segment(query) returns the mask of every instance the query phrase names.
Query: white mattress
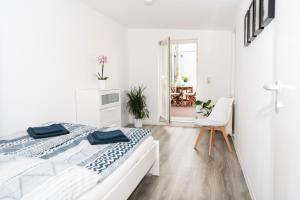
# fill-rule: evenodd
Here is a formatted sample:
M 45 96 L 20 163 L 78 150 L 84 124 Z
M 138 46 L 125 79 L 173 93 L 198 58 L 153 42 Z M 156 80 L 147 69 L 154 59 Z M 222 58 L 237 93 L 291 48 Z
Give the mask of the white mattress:
M 140 145 L 124 163 L 117 169 L 105 179 L 90 191 L 81 197 L 80 200 L 99 200 L 104 198 L 117 184 L 130 170 L 141 158 L 145 153 L 151 150 L 154 144 L 154 141 L 152 136 L 150 136 L 144 141 Z

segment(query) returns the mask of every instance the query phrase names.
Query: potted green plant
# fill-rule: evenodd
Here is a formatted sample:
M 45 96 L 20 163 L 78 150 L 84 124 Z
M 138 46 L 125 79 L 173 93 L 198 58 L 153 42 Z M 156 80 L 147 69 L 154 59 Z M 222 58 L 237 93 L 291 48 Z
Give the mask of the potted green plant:
M 202 112 L 201 111 L 202 106 L 201 106 L 203 102 L 203 101 L 198 100 L 195 102 L 196 108 L 196 112 L 198 113 Z
M 202 101 L 198 100 L 195 102 L 196 106 L 196 112 L 199 113 L 203 113 L 203 116 L 208 117 L 212 111 L 212 110 L 214 107 L 213 103 L 212 105 L 212 100 Z
M 187 76 L 183 76 L 182 79 L 184 83 L 187 83 L 189 81 L 189 77 Z
M 133 87 L 129 92 L 127 92 L 128 101 L 127 102 L 127 108 L 129 113 L 134 116 L 134 125 L 137 129 L 138 128 L 142 127 L 142 119 L 147 118 L 149 118 L 149 111 L 147 107 L 146 101 L 146 97 L 144 94 L 145 87 L 141 86 L 137 87 Z

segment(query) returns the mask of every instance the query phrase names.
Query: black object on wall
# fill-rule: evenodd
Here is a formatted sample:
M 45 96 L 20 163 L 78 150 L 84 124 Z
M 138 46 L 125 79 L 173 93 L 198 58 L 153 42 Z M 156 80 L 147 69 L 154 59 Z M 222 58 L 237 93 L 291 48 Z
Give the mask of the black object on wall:
M 247 46 L 249 45 L 251 41 L 249 39 L 250 34 L 249 31 L 249 25 L 250 27 L 249 20 L 249 13 L 248 10 L 244 18 L 244 45 Z
M 249 9 L 248 13 L 249 11 L 249 34 L 250 32 L 249 40 L 252 42 L 255 38 L 256 36 L 254 34 L 254 28 L 253 30 L 255 22 L 254 13 L 254 5 L 253 1 L 250 5 Z
M 249 46 L 252 41 L 262 32 L 264 28 L 266 28 L 269 23 L 275 18 L 275 0 L 252 0 L 252 1 L 248 10 L 245 16 L 244 23 L 244 44 L 245 46 Z
M 265 27 L 275 18 L 275 0 L 260 0 L 261 2 L 261 10 L 260 8 L 262 18 L 261 19 L 261 24 L 264 28 Z
M 252 33 L 256 36 L 257 36 L 263 31 L 263 27 L 261 23 L 262 16 L 260 11 L 261 9 L 261 4 L 262 6 L 261 2 L 263 1 L 259 0 L 253 0 L 253 19 L 254 17 L 253 24 L 253 29 L 254 33 Z

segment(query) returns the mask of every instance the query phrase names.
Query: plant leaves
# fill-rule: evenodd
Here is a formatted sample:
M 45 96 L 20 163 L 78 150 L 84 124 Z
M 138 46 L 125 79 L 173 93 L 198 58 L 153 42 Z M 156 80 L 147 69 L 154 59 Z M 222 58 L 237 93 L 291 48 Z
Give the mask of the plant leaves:
M 128 101 L 127 102 L 127 106 L 128 112 L 134 116 L 137 119 L 149 118 L 149 111 L 147 107 L 146 101 L 146 97 L 143 93 L 146 87 L 140 86 L 137 87 L 133 87 L 129 92 L 127 92 Z

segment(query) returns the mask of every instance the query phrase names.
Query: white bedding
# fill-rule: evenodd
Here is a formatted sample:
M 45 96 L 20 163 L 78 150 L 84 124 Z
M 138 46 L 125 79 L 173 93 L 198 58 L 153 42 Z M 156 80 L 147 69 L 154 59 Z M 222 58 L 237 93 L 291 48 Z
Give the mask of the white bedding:
M 86 139 L 86 135 L 96 129 L 80 125 L 66 124 L 64 125 L 72 131 L 69 135 L 46 139 L 35 140 L 25 135 L 17 138 L 4 139 L 0 140 L 0 199 L 56 199 L 54 200 L 79 199 L 85 200 L 95 199 L 100 200 L 110 193 L 139 163 L 144 163 L 138 179 L 133 179 L 129 178 L 125 185 L 135 182 L 129 191 L 127 187 L 127 196 L 121 199 L 127 198 L 137 184 L 150 168 L 153 164 L 155 160 L 155 153 L 153 153 L 156 146 L 152 136 L 148 134 L 150 130 L 121 128 L 121 130 L 131 138 L 130 142 L 105 145 L 90 145 Z M 144 156 L 149 154 L 147 163 L 142 160 Z
M 46 195 L 48 199 L 62 200 L 71 199 L 76 199 L 79 197 L 80 200 L 100 200 L 110 193 L 113 188 L 117 186 L 118 183 L 144 155 L 154 147 L 153 139 L 152 136 L 146 139 L 124 163 L 120 166 L 114 172 L 101 182 L 97 183 L 99 177 L 89 170 L 84 169 L 80 167 L 72 167 L 60 174 L 52 178 L 48 179 L 46 184 L 43 184 L 27 195 L 22 198 L 22 200 L 38 200 L 43 199 Z M 56 160 L 55 156 L 52 160 Z M 71 184 L 66 182 L 72 182 Z M 48 186 L 54 186 L 52 188 Z M 86 193 L 83 196 L 82 193 Z M 32 162 L 29 164 L 33 164 Z M 64 186 L 68 185 L 68 187 Z
M 103 181 L 100 183 L 90 191 L 80 198 L 80 200 L 100 200 L 106 196 L 126 174 L 133 167 L 135 163 L 137 163 L 142 156 L 147 152 L 151 150 L 151 148 L 154 146 L 153 137 L 151 136 L 141 143 L 138 149 L 137 148 L 133 154 L 116 170 L 111 174 Z

